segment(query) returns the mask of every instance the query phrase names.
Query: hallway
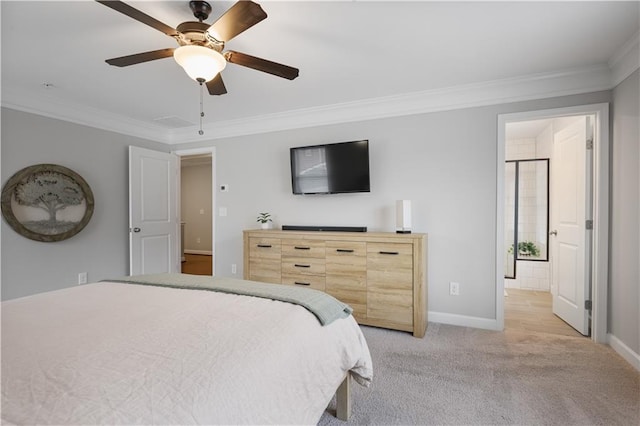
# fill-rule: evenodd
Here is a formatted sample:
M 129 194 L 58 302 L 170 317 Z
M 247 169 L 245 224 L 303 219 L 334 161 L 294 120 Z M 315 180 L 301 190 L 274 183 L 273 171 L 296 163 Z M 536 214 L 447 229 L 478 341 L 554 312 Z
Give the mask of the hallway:
M 185 262 L 182 262 L 181 272 L 186 274 L 199 275 L 212 275 L 212 255 L 207 255 L 185 254 Z

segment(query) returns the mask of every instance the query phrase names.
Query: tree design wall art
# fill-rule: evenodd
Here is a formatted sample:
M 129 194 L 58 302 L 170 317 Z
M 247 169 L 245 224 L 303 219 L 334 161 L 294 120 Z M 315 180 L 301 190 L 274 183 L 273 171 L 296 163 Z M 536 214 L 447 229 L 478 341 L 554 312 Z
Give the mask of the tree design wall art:
M 72 170 L 62 166 L 50 164 L 39 164 L 22 169 L 11 177 L 2 190 L 1 206 L 3 215 L 8 224 L 18 233 L 33 240 L 48 242 L 59 241 L 69 238 L 82 230 L 90 220 L 94 207 L 94 201 L 92 192 L 89 186 L 82 177 Z

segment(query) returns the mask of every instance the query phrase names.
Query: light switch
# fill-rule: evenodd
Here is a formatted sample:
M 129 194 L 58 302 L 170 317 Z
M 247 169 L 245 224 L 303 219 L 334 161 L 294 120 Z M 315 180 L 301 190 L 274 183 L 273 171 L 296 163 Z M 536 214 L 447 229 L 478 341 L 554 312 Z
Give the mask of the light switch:
M 225 207 L 220 207 L 219 210 L 219 216 L 223 217 L 226 216 L 227 216 L 227 208 Z

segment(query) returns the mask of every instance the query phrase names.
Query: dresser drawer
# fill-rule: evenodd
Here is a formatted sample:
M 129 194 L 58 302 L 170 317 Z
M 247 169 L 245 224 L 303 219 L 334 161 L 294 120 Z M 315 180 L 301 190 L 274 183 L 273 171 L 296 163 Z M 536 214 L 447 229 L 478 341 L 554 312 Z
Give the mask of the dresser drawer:
M 325 241 L 301 240 L 294 239 L 294 240 L 287 239 L 282 241 L 282 256 L 300 257 L 325 258 Z
M 321 275 L 290 274 L 286 273 L 282 275 L 282 284 L 290 285 L 294 285 L 302 287 L 306 287 L 322 291 L 325 291 L 325 277 Z
M 366 275 L 367 261 L 367 244 L 358 242 L 327 241 L 326 246 L 326 274 L 333 274 L 355 276 L 360 276 L 361 273 Z
M 292 275 L 320 275 L 324 276 L 325 272 L 325 258 L 291 257 L 282 257 L 282 273 Z
M 281 257 L 281 240 L 276 238 L 265 238 L 251 237 L 249 240 L 249 257 L 253 259 L 268 259 L 280 261 Z
M 411 244 L 393 243 L 373 243 L 367 245 L 367 280 L 369 289 L 381 288 L 391 290 L 407 290 L 412 291 L 413 285 L 413 256 L 412 252 L 413 248 Z
M 253 281 L 258 281 L 272 283 L 281 283 L 281 263 L 279 259 L 278 260 L 266 259 L 257 257 L 255 258 L 251 258 L 246 279 Z
M 413 251 L 413 245 L 405 243 L 367 243 L 367 257 L 376 263 L 398 268 L 406 268 L 410 269 L 414 266 L 412 265 Z
M 345 241 L 328 241 L 326 255 L 327 262 L 326 269 L 326 292 L 341 301 L 353 307 L 353 316 L 358 322 L 366 320 L 367 308 L 367 290 L 366 271 L 367 263 L 365 242 Z

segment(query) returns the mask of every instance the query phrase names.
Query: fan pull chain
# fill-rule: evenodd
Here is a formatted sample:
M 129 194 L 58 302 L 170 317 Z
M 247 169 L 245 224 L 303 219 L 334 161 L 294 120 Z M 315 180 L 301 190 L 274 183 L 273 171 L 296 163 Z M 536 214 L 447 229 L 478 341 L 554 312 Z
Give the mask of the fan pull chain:
M 203 135 L 204 134 L 203 127 L 203 119 L 204 115 L 203 106 L 203 98 L 204 88 L 203 84 L 204 80 L 202 79 L 198 79 L 198 81 L 200 85 L 200 110 L 199 125 L 199 129 L 198 133 L 199 135 Z

